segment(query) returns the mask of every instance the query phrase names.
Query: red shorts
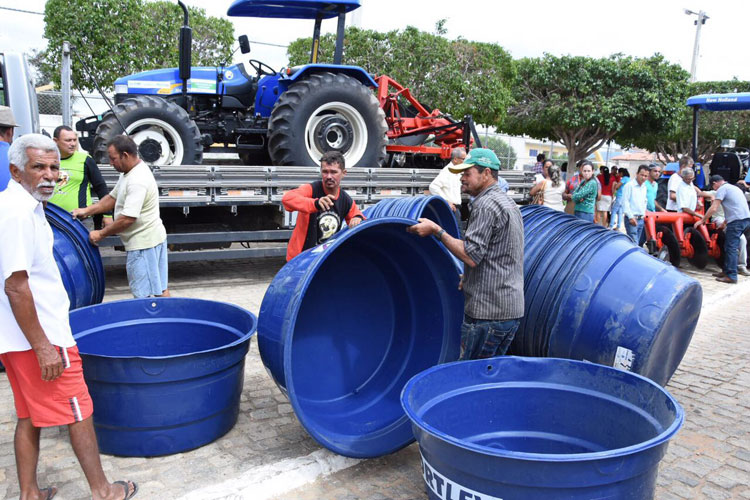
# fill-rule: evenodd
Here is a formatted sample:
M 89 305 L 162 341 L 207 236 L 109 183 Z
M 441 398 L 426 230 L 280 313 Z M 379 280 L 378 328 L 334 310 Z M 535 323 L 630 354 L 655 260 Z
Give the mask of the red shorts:
M 91 416 L 93 412 L 93 405 L 83 375 L 81 360 L 76 345 L 67 349 L 57 347 L 63 361 L 64 370 L 58 378 L 52 381 L 42 381 L 41 370 L 34 350 L 0 353 L 0 360 L 5 367 L 14 396 L 16 412 L 19 419 L 30 418 L 34 427 L 47 427 L 65 425 L 81 421 Z

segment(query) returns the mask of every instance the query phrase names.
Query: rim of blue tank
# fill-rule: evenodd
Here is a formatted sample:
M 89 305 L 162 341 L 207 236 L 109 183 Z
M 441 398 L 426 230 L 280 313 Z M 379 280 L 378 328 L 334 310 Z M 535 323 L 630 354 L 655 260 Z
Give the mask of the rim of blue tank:
M 307 269 L 304 276 L 294 288 L 299 289 L 308 289 L 317 271 L 325 261 L 320 256 L 327 255 L 362 230 L 377 224 L 402 224 L 406 227 L 416 224 L 416 220 L 400 217 L 379 217 L 366 220 L 356 226 L 345 231 L 339 231 L 333 238 L 317 247 L 326 249 L 311 264 Z M 308 418 L 303 408 L 299 403 L 293 381 L 292 369 L 286 369 L 284 373 L 284 380 L 289 401 L 293 408 L 295 415 L 303 426 L 317 441 L 319 437 L 325 437 L 314 424 L 314 419 Z M 293 342 L 291 336 L 294 331 L 302 302 L 301 300 L 292 300 L 291 307 L 287 311 L 287 317 L 292 319 L 282 327 L 284 342 L 283 364 L 288 367 L 292 367 L 292 352 Z M 405 414 L 385 428 L 380 433 L 385 434 L 408 421 L 409 417 Z M 382 454 L 387 454 L 399 450 L 414 440 L 413 436 L 409 441 L 396 443 Z M 445 253 L 448 258 L 453 256 L 442 244 L 437 244 L 441 252 Z M 336 451 L 342 454 L 342 449 Z
M 85 314 L 90 310 L 96 308 L 104 308 L 113 305 L 122 304 L 126 303 L 131 304 L 138 302 L 190 302 L 200 302 L 216 304 L 220 304 L 236 310 L 241 313 L 247 313 L 253 320 L 253 324 L 252 329 L 233 342 L 222 345 L 214 348 L 186 353 L 161 356 L 124 355 L 124 356 L 82 353 L 84 355 L 115 359 L 169 359 L 213 352 L 223 350 L 240 344 L 248 340 L 256 333 L 258 322 L 257 317 L 249 311 L 241 307 L 231 303 L 220 301 L 181 297 L 153 297 L 149 298 L 127 299 L 97 304 L 80 308 L 70 311 L 69 316 Z M 100 331 L 110 329 L 113 325 L 142 322 L 143 318 L 133 318 L 135 319 L 122 320 L 111 323 L 95 328 L 91 328 L 74 334 L 74 340 L 83 336 Z
M 570 363 L 580 365 L 593 366 L 597 369 L 610 370 L 632 376 L 653 387 L 664 394 L 675 408 L 675 417 L 673 422 L 658 435 L 650 439 L 631 446 L 595 452 L 571 454 L 556 454 L 534 453 L 505 450 L 473 444 L 445 433 L 425 423 L 421 417 L 414 412 L 410 405 L 406 403 L 407 395 L 411 391 L 413 386 L 434 372 L 449 369 L 453 366 L 463 363 L 485 364 L 493 359 L 482 359 L 467 361 L 458 361 L 437 365 L 421 372 L 410 379 L 405 385 L 401 393 L 401 404 L 412 423 L 428 433 L 459 448 L 492 456 L 520 460 L 527 460 L 553 462 L 578 462 L 602 459 L 608 459 L 629 455 L 652 448 L 672 438 L 682 425 L 684 420 L 684 410 L 674 397 L 665 389 L 655 382 L 634 372 L 627 372 L 603 365 L 574 360 L 559 358 L 540 358 L 513 356 L 504 356 L 494 359 L 498 361 L 505 359 L 530 360 L 540 359 L 546 361 Z

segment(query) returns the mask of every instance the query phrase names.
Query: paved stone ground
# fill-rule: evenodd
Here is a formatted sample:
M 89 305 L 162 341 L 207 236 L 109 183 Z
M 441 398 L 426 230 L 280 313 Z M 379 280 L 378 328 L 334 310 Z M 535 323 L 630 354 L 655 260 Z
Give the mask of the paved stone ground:
M 384 458 L 362 461 L 344 458 L 320 448 L 302 429 L 287 401 L 264 371 L 254 339 L 246 359 L 245 380 L 238 423 L 228 434 L 211 444 L 186 453 L 149 459 L 102 456 L 105 469 L 112 480 L 127 478 L 140 482 L 139 499 L 181 498 L 187 500 L 294 499 L 425 499 L 416 444 Z M 750 392 L 750 368 L 746 362 L 750 354 L 750 278 L 733 287 L 717 283 L 710 276 L 711 268 L 698 272 L 685 265 L 682 270 L 700 280 L 704 287 L 704 305 L 699 325 L 685 359 L 667 387 L 686 409 L 686 424 L 670 445 L 661 464 L 656 498 L 661 499 L 750 499 Z M 265 288 L 284 261 L 275 259 L 202 263 L 183 263 L 170 265 L 170 283 L 174 295 L 229 301 L 258 313 Z M 88 499 L 85 480 L 70 447 L 66 429 L 44 429 L 38 478 L 42 486 L 53 484 L 59 487 L 58 500 Z M 19 498 L 12 445 L 15 418 L 5 374 L 0 376 L 0 446 L 0 498 Z M 122 269 L 108 269 L 107 301 L 130 297 Z

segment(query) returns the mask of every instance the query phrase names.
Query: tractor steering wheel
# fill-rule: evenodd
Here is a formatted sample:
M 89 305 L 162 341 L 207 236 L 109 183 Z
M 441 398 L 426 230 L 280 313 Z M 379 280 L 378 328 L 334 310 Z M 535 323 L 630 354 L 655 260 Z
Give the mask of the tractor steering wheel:
M 265 75 L 277 75 L 277 72 L 267 64 L 255 59 L 251 59 L 247 61 L 247 62 L 252 68 L 256 70 L 258 77 Z

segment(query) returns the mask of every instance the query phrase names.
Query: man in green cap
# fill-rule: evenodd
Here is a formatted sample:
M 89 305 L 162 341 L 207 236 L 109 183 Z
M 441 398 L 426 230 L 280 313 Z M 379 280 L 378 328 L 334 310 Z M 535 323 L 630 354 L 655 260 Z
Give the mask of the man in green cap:
M 409 231 L 423 237 L 434 236 L 444 244 L 447 249 L 464 263 L 465 269 L 461 284 L 465 297 L 465 312 L 461 335 L 461 359 L 489 358 L 505 354 L 512 341 L 524 312 L 523 275 L 523 221 L 518 206 L 498 187 L 497 180 L 500 163 L 494 152 L 488 149 L 479 148 L 471 150 L 463 164 L 450 167 L 452 172 L 461 174 L 462 191 L 473 197 L 470 207 L 470 214 L 464 240 L 454 238 L 432 220 L 421 218 Z

